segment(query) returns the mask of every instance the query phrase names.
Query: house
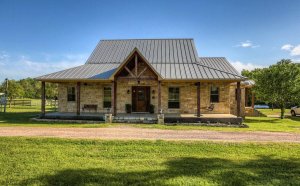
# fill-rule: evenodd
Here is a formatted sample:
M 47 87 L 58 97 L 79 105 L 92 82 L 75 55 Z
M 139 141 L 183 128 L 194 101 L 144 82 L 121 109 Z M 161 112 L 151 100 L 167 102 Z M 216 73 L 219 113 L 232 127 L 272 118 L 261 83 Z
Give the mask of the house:
M 163 114 L 165 118 L 173 119 L 188 118 L 193 121 L 201 121 L 201 118 L 212 118 L 229 119 L 244 117 L 245 103 L 244 87 L 240 84 L 246 78 L 239 74 L 235 68 L 223 57 L 199 57 L 193 39 L 125 39 L 123 40 L 101 40 L 85 63 L 80 66 L 41 76 L 36 79 L 42 82 L 42 117 L 47 118 L 71 115 L 83 118 L 92 115 L 104 116 L 105 113 L 111 113 L 115 119 L 121 116 L 138 116 L 138 114 L 156 117 L 157 114 Z M 45 82 L 58 83 L 58 113 L 54 114 L 45 114 Z

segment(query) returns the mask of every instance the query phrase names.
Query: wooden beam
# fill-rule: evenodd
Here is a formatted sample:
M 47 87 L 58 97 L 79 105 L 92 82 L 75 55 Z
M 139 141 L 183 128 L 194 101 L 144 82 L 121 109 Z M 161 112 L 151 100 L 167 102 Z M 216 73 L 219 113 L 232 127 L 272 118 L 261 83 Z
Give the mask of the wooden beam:
M 136 77 L 126 66 L 124 67 L 129 74 L 133 77 Z
M 145 67 L 139 74 L 138 77 L 140 77 L 148 68 L 149 67 Z
M 138 58 L 136 53 L 135 56 L 135 75 L 138 76 Z
M 44 118 L 45 116 L 45 112 L 46 98 L 46 94 L 45 83 L 46 82 L 42 81 L 41 88 L 41 117 Z
M 116 116 L 117 112 L 116 102 L 117 100 L 117 84 L 116 79 L 114 82 L 113 80 L 112 89 L 112 112 L 113 116 Z
M 198 82 L 197 85 L 197 117 L 200 117 L 200 82 Z
M 80 88 L 81 90 L 80 82 L 77 82 L 77 94 L 76 98 L 77 104 L 76 103 L 77 107 L 77 113 L 76 111 L 78 117 L 80 114 Z
M 240 117 L 241 115 L 241 109 L 240 111 L 241 103 L 241 91 L 240 82 L 237 82 L 237 106 L 236 104 L 237 108 L 237 116 Z
M 162 113 L 161 108 L 161 81 L 158 81 L 158 114 Z
M 119 79 L 122 80 L 120 79 L 129 80 L 157 80 L 157 77 L 152 77 L 148 76 L 150 77 L 143 77 L 139 78 L 133 77 L 120 77 L 116 78 Z
M 248 99 L 249 89 L 247 88 L 245 88 L 245 107 L 246 107 L 250 106 L 248 104 Z

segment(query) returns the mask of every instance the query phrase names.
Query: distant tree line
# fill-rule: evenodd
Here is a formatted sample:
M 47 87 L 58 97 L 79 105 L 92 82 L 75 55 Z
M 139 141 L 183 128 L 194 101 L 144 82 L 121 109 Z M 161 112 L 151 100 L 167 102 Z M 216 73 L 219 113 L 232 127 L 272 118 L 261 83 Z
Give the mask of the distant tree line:
M 242 71 L 242 75 L 247 77 L 255 81 L 255 85 L 252 90 L 255 94 L 258 99 L 265 102 L 269 104 L 275 105 L 276 107 L 281 109 L 281 118 L 284 118 L 285 109 L 292 106 L 299 105 L 300 101 L 300 68 L 299 64 L 295 63 L 288 59 L 282 59 L 282 60 L 273 65 L 266 68 L 256 69 L 252 71 L 244 70 Z
M 35 80 L 31 78 L 25 78 L 27 79 L 15 80 L 8 80 L 8 96 L 9 100 L 15 99 L 18 98 L 26 98 L 37 99 L 41 98 L 41 82 Z M 53 99 L 58 95 L 57 90 L 57 84 L 53 83 L 46 83 L 46 98 L 49 99 Z M 3 81 L 0 86 L 0 92 L 5 92 L 6 88 L 6 83 L 7 82 Z

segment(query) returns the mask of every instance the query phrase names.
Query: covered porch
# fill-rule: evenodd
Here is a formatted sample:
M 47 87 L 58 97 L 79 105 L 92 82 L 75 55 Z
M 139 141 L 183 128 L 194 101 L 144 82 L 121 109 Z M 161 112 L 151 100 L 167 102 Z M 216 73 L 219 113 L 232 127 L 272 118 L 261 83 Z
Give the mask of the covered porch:
M 68 70 L 63 74 L 69 78 L 69 74 L 74 74 L 73 79 L 49 79 L 54 77 L 41 78 L 42 84 L 42 109 L 41 118 L 82 119 L 88 119 L 105 120 L 105 114 L 111 114 L 114 122 L 152 121 L 154 122 L 163 117 L 165 122 L 213 122 L 230 122 L 233 118 L 241 120 L 241 109 L 243 105 L 241 102 L 241 79 L 227 79 L 223 80 L 215 79 L 208 80 L 194 79 L 173 79 L 165 80 L 161 73 L 157 73 L 156 65 L 151 65 L 136 48 L 128 56 L 120 66 L 109 66 L 109 71 L 102 71 L 105 65 L 101 68 L 92 66 L 83 66 Z M 60 113 L 45 113 L 45 104 L 46 93 L 45 84 L 46 82 L 60 83 L 61 87 L 58 92 L 62 95 L 58 96 L 59 108 Z M 89 71 L 94 74 L 88 74 L 84 76 L 76 74 L 79 71 Z M 192 68 L 201 68 L 195 64 L 191 64 Z M 176 68 L 180 71 L 180 66 L 172 65 Z M 59 78 L 63 77 L 60 73 L 56 75 Z M 97 69 L 97 71 L 91 71 L 91 67 Z M 171 75 L 165 71 L 164 76 Z M 130 105 L 129 112 L 126 105 Z M 101 76 L 102 79 L 96 79 Z
M 165 114 L 164 119 L 165 123 L 221 123 L 225 123 L 238 124 L 242 123 L 242 118 L 231 114 L 203 114 L 199 117 L 195 114 Z M 79 115 L 73 112 L 50 112 L 45 114 L 44 119 L 49 119 L 72 120 L 89 120 L 103 122 L 105 121 L 105 115 L 108 113 L 82 113 Z M 118 114 L 115 116 L 113 116 L 112 122 L 115 123 L 157 123 L 158 119 L 158 114 L 142 113 L 134 113 L 126 114 Z

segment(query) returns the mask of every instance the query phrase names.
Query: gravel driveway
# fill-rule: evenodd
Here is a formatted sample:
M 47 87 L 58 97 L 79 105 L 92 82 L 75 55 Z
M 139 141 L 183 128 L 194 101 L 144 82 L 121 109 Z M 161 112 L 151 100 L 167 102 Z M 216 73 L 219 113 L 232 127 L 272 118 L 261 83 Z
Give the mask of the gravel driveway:
M 265 142 L 293 142 L 300 143 L 300 134 L 293 133 L 273 132 L 226 132 L 214 131 L 192 130 L 173 130 L 153 129 L 139 128 L 128 126 L 115 126 L 117 127 L 99 128 L 57 128 L 35 127 L 0 127 L 0 136 L 29 136 L 50 137 L 73 138 L 83 138 L 112 139 L 119 139 L 123 140 L 132 139 L 136 140 L 138 139 L 159 140 L 157 139 L 170 140 L 199 140 L 222 141 L 227 141 L 242 142 L 246 141 Z

